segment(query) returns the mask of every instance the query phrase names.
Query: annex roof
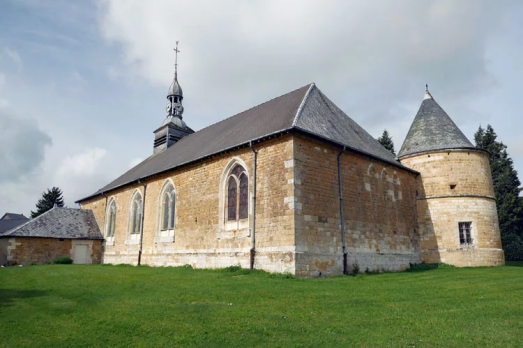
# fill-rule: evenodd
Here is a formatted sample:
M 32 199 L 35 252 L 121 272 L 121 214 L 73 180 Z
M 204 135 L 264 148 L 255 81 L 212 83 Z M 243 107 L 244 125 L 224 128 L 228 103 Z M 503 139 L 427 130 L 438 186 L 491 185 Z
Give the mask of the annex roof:
M 409 155 L 427 151 L 447 149 L 475 148 L 473 144 L 469 141 L 448 115 L 434 99 L 428 91 L 427 91 L 403 144 L 398 154 L 399 158 Z
M 35 218 L 26 222 L 23 224 L 0 235 L 0 238 L 21 237 L 60 238 L 61 239 L 103 239 L 103 238 L 93 212 L 87 209 L 79 209 L 55 207 Z
M 0 234 L 1 234 L 10 230 L 30 220 L 22 214 L 7 213 L 6 212 L 2 218 L 0 218 Z
M 93 194 L 78 201 L 80 202 L 100 194 L 150 176 L 247 144 L 251 141 L 259 140 L 271 135 L 293 130 L 299 131 L 316 136 L 384 161 L 409 171 L 409 169 L 401 165 L 390 152 L 333 103 L 314 84 L 310 84 L 252 108 L 184 137 L 163 152 L 151 156 Z

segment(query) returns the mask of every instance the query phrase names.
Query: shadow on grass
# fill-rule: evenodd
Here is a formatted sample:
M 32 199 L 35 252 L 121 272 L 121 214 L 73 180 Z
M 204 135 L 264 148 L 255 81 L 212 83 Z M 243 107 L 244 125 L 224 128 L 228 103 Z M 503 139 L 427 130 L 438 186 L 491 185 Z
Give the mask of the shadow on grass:
M 20 290 L 4 289 L 0 289 L 0 307 L 6 307 L 12 305 L 13 300 L 19 298 L 27 298 L 43 296 L 47 295 L 47 291 L 39 290 Z

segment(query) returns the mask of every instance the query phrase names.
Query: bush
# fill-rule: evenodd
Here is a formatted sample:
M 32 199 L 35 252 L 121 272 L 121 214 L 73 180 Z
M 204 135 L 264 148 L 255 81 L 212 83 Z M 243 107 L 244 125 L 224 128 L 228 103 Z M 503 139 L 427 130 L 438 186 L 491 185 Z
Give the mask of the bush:
M 234 273 L 239 271 L 243 269 L 242 268 L 240 265 L 232 265 L 234 266 L 229 266 L 222 269 L 223 272 L 229 273 Z
M 409 268 L 404 271 L 410 272 L 423 271 L 437 269 L 444 269 L 455 268 L 455 266 L 443 263 L 427 263 L 423 262 L 419 264 L 414 264 L 410 263 L 410 268 Z
M 72 264 L 73 262 L 73 260 L 69 257 L 61 257 L 59 258 L 53 259 L 51 263 L 54 264 Z

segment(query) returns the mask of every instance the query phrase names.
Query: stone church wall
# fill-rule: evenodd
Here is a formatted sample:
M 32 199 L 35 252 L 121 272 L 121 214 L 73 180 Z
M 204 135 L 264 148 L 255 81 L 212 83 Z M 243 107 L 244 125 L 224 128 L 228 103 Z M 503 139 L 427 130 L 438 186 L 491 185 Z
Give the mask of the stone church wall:
M 424 261 L 429 263 L 438 262 L 443 262 L 459 266 L 492 266 L 504 264 L 504 256 L 501 244 L 497 213 L 488 154 L 482 151 L 466 150 L 446 150 L 418 154 L 402 158 L 401 163 L 421 173 L 418 179 L 417 196 L 418 202 L 417 206 L 421 240 Z M 460 245 L 459 232 L 459 222 L 471 222 L 471 235 L 474 242 L 470 245 Z
M 348 247 L 348 259 L 349 269 L 356 265 L 360 271 L 397 271 L 407 268 L 410 263 L 421 263 L 421 253 L 417 225 L 415 191 L 416 187 L 416 175 L 410 172 L 363 155 L 346 150 L 341 157 L 346 242 Z M 296 136 L 295 141 L 295 158 L 293 165 L 295 171 L 296 243 L 296 274 L 302 276 L 314 276 L 339 274 L 343 271 L 342 258 L 341 227 L 337 159 L 340 148 L 302 136 Z
M 250 148 L 242 148 L 144 180 L 147 187 L 145 197 L 142 264 L 161 266 L 175 266 L 190 265 L 197 268 L 216 268 L 239 264 L 243 267 L 249 267 L 251 243 L 253 178 L 253 154 Z M 290 197 L 294 197 L 293 168 L 288 166 L 293 157 L 293 143 L 291 134 L 254 145 L 258 152 L 257 179 L 256 236 L 256 260 L 255 267 L 275 272 L 295 272 L 294 248 L 294 207 L 289 202 Z M 118 263 L 137 264 L 139 245 L 136 240 L 131 240 L 129 232 L 129 222 L 131 198 L 135 190 L 140 190 L 143 196 L 143 186 L 134 184 L 106 193 L 107 199 L 100 196 L 82 203 L 82 208 L 92 209 L 101 228 L 104 232 L 106 204 L 114 198 L 117 208 L 115 234 L 114 240 L 106 242 L 103 263 Z M 236 228 L 225 226 L 223 203 L 225 196 L 223 188 L 223 174 L 235 159 L 246 168 L 249 179 L 249 219 Z M 159 236 L 160 193 L 166 180 L 172 180 L 176 193 L 176 220 L 173 239 Z

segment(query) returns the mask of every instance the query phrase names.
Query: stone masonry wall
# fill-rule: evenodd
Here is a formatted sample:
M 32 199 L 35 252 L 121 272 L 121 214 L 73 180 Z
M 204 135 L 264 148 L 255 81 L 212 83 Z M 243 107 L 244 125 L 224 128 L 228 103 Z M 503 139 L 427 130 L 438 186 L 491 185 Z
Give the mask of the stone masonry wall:
M 89 258 L 92 263 L 100 263 L 101 259 L 101 240 L 76 240 L 66 239 L 62 240 L 53 238 L 39 238 L 15 237 L 13 238 L 8 238 L 7 255 L 7 263 L 11 265 L 27 265 L 33 262 L 37 264 L 45 264 L 49 263 L 54 259 L 61 257 L 69 257 L 73 258 L 73 244 L 85 244 L 89 245 Z
M 416 186 L 416 174 L 368 157 L 346 150 L 341 157 L 344 216 L 346 223 L 346 238 L 349 256 L 348 266 L 358 265 L 360 271 L 397 271 L 407 268 L 410 262 L 415 263 L 422 262 L 417 227 L 415 192 Z M 342 247 L 340 231 L 341 226 L 337 160 L 340 148 L 302 136 L 296 136 L 295 141 L 295 160 L 293 164 L 295 169 L 296 245 L 296 273 L 301 276 L 333 275 L 342 273 Z
M 179 266 L 187 264 L 197 268 L 216 268 L 239 264 L 243 267 L 249 267 L 249 256 L 252 234 L 253 154 L 250 148 L 242 148 L 144 180 L 146 185 L 142 264 Z M 258 152 L 257 173 L 256 240 L 256 257 L 255 267 L 275 272 L 295 272 L 294 249 L 294 209 L 287 201 L 294 195 L 293 168 L 287 166 L 293 155 L 293 143 L 291 134 L 254 145 Z M 103 263 L 137 264 L 139 243 L 129 239 L 129 221 L 131 197 L 136 188 L 143 194 L 143 187 L 137 183 L 106 193 L 108 200 L 115 198 L 117 208 L 116 223 L 114 242 L 106 242 Z M 224 222 L 224 171 L 231 167 L 232 160 L 244 165 L 249 178 L 249 219 L 233 227 Z M 161 237 L 159 232 L 160 194 L 164 184 L 169 178 L 173 182 L 176 193 L 176 212 L 174 238 Z M 81 208 L 92 209 L 101 228 L 105 230 L 105 220 L 106 198 L 99 196 L 83 203 Z
M 492 266 L 504 264 L 504 256 L 501 243 L 496 206 L 489 163 L 488 154 L 482 151 L 466 150 L 446 150 L 413 155 L 400 159 L 403 164 L 422 173 L 418 179 L 417 197 L 418 201 L 417 207 L 422 250 L 425 263 L 443 262 L 459 266 Z M 471 222 L 472 245 L 460 245 L 459 232 L 459 222 Z

